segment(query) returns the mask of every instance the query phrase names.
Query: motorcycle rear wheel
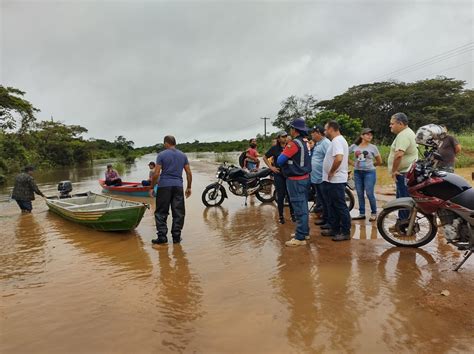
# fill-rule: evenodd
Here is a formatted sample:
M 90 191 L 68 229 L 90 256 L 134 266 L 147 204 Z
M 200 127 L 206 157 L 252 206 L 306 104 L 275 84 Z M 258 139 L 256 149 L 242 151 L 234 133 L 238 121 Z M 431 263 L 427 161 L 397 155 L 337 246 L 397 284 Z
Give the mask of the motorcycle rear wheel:
M 432 215 L 426 214 L 419 210 L 417 212 L 415 224 L 413 232 L 414 236 L 406 236 L 409 220 L 398 220 L 398 212 L 402 210 L 409 211 L 411 216 L 412 211 L 403 206 L 396 206 L 390 208 L 384 209 L 379 215 L 377 219 L 377 227 L 379 232 L 386 241 L 398 247 L 411 247 L 415 248 L 425 245 L 433 240 L 437 233 L 437 227 L 435 223 L 435 219 Z
M 276 197 L 275 198 L 276 192 L 276 191 L 274 187 L 274 182 L 269 179 L 265 179 L 260 181 L 261 186 L 262 184 L 262 189 L 256 192 L 255 195 L 257 199 L 263 203 L 270 203 L 274 201 L 275 201 Z M 269 191 L 265 191 L 264 189 L 267 189 L 268 187 Z
M 345 200 L 349 210 L 350 211 L 354 208 L 355 202 L 354 194 L 353 194 L 352 190 L 348 187 L 346 187 L 345 190 Z

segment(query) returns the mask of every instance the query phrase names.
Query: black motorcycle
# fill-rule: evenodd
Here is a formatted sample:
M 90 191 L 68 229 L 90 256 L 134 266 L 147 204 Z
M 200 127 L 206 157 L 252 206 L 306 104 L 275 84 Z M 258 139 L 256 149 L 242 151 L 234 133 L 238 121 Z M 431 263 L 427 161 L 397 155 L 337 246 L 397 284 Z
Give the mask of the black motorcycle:
M 206 207 L 220 206 L 223 202 L 225 198 L 228 198 L 226 190 L 222 184 L 227 181 L 230 192 L 237 196 L 241 196 L 246 198 L 245 205 L 248 196 L 255 195 L 257 199 L 263 203 L 269 203 L 275 201 L 275 194 L 274 181 L 270 178 L 271 170 L 266 168 L 260 170 L 256 172 L 248 172 L 242 168 L 224 163 L 218 169 L 216 176 L 218 181 L 207 186 L 202 194 L 202 201 Z

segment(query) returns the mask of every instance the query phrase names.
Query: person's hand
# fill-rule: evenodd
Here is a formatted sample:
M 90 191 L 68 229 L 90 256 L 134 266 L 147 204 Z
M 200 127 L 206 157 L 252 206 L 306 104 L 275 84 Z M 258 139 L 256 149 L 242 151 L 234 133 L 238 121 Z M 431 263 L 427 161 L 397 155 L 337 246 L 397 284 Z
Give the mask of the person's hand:
M 328 175 L 328 179 L 331 179 L 335 174 L 335 172 L 329 172 Z
M 149 191 L 149 196 L 151 197 L 155 197 L 154 188 L 151 188 Z
M 192 192 L 191 193 L 191 188 L 187 188 L 185 192 L 185 197 L 188 198 L 191 196 Z
M 400 172 L 398 171 L 392 172 L 392 176 L 391 174 L 393 180 L 396 181 L 398 175 L 400 175 Z
M 277 174 L 280 173 L 280 169 L 274 166 L 271 166 L 270 169 L 272 172 Z

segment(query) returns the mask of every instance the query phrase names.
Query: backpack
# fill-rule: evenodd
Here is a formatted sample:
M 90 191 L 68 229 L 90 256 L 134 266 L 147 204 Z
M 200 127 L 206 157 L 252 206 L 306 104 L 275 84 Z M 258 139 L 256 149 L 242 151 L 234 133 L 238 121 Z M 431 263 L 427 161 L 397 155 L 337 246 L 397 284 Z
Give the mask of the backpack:
M 238 160 L 239 162 L 240 167 L 243 168 L 244 168 L 245 161 L 247 153 L 247 151 L 245 151 L 241 153 Z

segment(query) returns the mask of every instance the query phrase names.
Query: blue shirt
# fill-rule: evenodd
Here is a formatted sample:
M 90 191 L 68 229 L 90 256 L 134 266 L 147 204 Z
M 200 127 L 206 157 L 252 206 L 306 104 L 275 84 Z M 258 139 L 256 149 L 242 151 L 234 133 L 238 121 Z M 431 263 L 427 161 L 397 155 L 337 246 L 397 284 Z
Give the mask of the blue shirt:
M 183 176 L 182 178 L 183 170 L 185 165 L 189 164 L 187 156 L 182 152 L 175 148 L 171 148 L 165 150 L 161 152 L 157 155 L 156 164 L 161 166 L 161 173 L 157 184 L 159 188 L 160 187 L 183 187 Z
M 318 142 L 316 142 L 312 151 L 311 163 L 312 167 L 311 176 L 311 183 L 315 184 L 319 184 L 323 182 L 323 163 L 326 152 L 330 144 L 330 140 L 324 137 Z

